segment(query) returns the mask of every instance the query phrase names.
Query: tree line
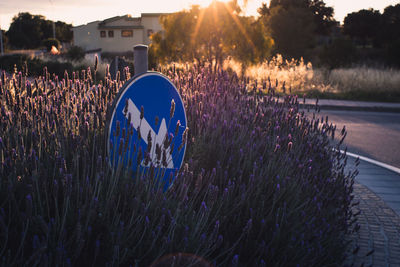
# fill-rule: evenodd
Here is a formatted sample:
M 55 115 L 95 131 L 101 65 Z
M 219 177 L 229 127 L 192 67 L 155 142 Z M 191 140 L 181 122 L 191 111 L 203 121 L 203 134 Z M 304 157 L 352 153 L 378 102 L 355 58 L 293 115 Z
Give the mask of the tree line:
M 55 29 L 55 39 L 59 42 L 71 42 L 73 37 L 72 28 L 72 24 L 68 24 L 64 22 L 60 21 L 55 22 L 48 20 L 42 15 L 33 15 L 27 12 L 23 12 L 13 17 L 13 18 L 8 31 L 5 34 L 8 47 L 18 49 L 34 49 L 44 45 L 45 47 L 46 40 L 53 38 L 53 22 Z
M 345 17 L 343 25 L 334 20 L 334 9 L 330 7 L 322 0 L 271 0 L 269 4 L 264 3 L 258 8 L 259 17 L 252 17 L 244 16 L 240 6 L 236 0 L 227 3 L 214 1 L 207 7 L 193 6 L 189 9 L 162 16 L 160 22 L 164 30 L 152 35 L 152 43 L 150 47 L 150 57 L 160 63 L 172 61 L 190 61 L 194 60 L 198 62 L 210 61 L 220 65 L 227 58 L 232 58 L 246 65 L 261 62 L 278 53 L 288 59 L 294 58 L 298 59 L 302 57 L 315 63 L 336 67 L 349 64 L 355 61 L 358 54 L 392 65 L 400 66 L 400 4 L 386 7 L 383 13 L 377 10 L 369 9 L 351 13 Z M 40 15 L 35 15 L 25 12 L 14 17 L 8 31 L 2 33 L 8 47 L 30 49 L 43 46 L 44 40 L 53 37 L 53 22 Z M 54 22 L 56 39 L 62 42 L 71 42 L 73 37 L 72 32 L 72 25 L 60 21 Z
M 259 18 L 244 16 L 236 0 L 227 3 L 214 1 L 208 7 L 202 8 L 194 6 L 190 9 L 163 16 L 160 21 L 165 31 L 153 34 L 150 54 L 160 62 L 179 60 L 212 61 L 219 65 L 225 59 L 230 57 L 245 64 L 260 62 L 278 53 L 289 59 L 293 58 L 298 59 L 302 57 L 322 65 L 326 64 L 332 67 L 336 67 L 349 64 L 355 60 L 360 46 L 364 48 L 370 46 L 378 50 L 379 57 L 375 58 L 385 63 L 400 65 L 400 57 L 398 50 L 400 39 L 400 5 L 386 7 L 383 14 L 375 10 L 361 10 L 347 15 L 342 26 L 334 18 L 334 9 L 330 7 L 322 0 L 271 0 L 269 4 L 263 3 L 258 10 Z

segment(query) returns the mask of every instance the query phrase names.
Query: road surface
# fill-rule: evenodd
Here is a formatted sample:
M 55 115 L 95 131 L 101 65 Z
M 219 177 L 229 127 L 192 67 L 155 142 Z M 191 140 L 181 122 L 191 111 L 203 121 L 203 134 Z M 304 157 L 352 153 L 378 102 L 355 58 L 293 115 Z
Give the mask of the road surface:
M 348 151 L 354 153 L 380 161 L 394 166 L 400 168 L 400 113 L 373 112 L 363 111 L 347 111 L 323 110 L 316 116 L 319 117 L 324 116 L 324 118 L 328 115 L 329 121 L 337 125 L 337 129 L 336 136 L 340 135 L 340 132 L 345 124 L 348 133 L 344 143 L 348 146 Z M 310 111 L 309 116 L 313 115 Z

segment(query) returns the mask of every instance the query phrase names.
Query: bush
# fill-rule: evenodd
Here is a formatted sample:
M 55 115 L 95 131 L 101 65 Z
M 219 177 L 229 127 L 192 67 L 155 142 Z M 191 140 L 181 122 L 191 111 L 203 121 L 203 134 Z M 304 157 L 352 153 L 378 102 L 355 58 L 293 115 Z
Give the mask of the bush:
M 332 69 L 340 67 L 349 66 L 357 60 L 357 50 L 355 46 L 351 40 L 343 39 L 335 39 L 331 44 L 324 47 L 319 57 L 323 65 L 325 65 Z
M 385 58 L 387 63 L 392 66 L 399 68 L 400 66 L 400 48 L 399 50 L 400 44 L 400 39 L 398 39 L 389 44 L 385 50 Z
M 42 46 L 46 47 L 46 50 L 49 51 L 50 51 L 53 46 L 58 49 L 60 48 L 60 44 L 59 40 L 58 40 L 54 38 L 49 38 L 42 41 Z
M 75 70 L 76 70 L 70 62 L 46 61 L 44 61 L 38 58 L 32 58 L 26 55 L 20 54 L 16 54 L 12 55 L 7 55 L 0 57 L 0 68 L 7 71 L 12 73 L 16 70 L 22 70 L 24 75 L 33 76 L 38 76 L 42 75 L 45 67 L 49 73 L 54 74 L 60 77 L 63 77 L 65 71 L 70 73 Z
M 73 61 L 81 61 L 85 56 L 85 50 L 82 48 L 78 46 L 73 46 L 67 51 L 66 55 L 67 59 L 69 59 Z
M 123 81 L 104 80 L 104 85 L 93 86 L 90 70 L 79 78 L 65 76 L 63 82 L 53 83 L 48 75 L 32 84 L 23 85 L 21 73 L 13 83 L 3 72 L 0 91 L 2 101 L 0 127 L 0 256 L 3 265 L 39 265 L 44 266 L 67 265 L 124 265 L 146 266 L 172 253 L 181 252 L 195 260 L 199 257 L 218 266 L 313 266 L 341 265 L 345 256 L 345 234 L 352 229 L 349 220 L 352 216 L 350 206 L 353 177 L 344 174 L 344 156 L 333 150 L 330 141 L 336 129 L 326 120 L 310 120 L 301 112 L 296 98 L 289 96 L 280 104 L 271 97 L 247 93 L 247 83 L 222 71 L 214 73 L 208 69 L 194 67 L 188 71 L 165 70 L 180 90 L 187 109 L 189 128 L 186 162 L 171 188 L 165 193 L 154 184 L 154 167 L 143 173 L 139 173 L 133 178 L 129 170 L 110 168 L 106 152 L 105 127 L 107 112 Z M 120 130 L 119 134 L 131 132 L 129 128 Z M 115 145 L 114 149 L 123 149 Z

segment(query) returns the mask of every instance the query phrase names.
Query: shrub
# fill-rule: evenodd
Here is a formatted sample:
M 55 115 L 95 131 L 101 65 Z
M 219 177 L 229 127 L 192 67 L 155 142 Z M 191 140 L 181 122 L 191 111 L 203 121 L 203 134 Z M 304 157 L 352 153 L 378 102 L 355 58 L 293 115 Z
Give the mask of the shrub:
M 0 130 L 0 255 L 2 265 L 39 265 L 43 266 L 66 265 L 124 265 L 147 266 L 169 254 L 180 252 L 220 266 L 292 266 L 341 265 L 345 256 L 345 234 L 352 230 L 350 206 L 353 176 L 344 174 L 344 155 L 334 151 L 330 141 L 336 130 L 326 119 L 308 119 L 300 110 L 296 97 L 289 96 L 279 103 L 273 97 L 248 93 L 248 82 L 223 71 L 211 72 L 209 68 L 194 67 L 185 71 L 164 70 L 179 88 L 186 107 L 189 124 L 188 148 L 186 162 L 171 188 L 165 193 L 154 184 L 154 167 L 135 175 L 122 168 L 110 168 L 106 153 L 105 126 L 107 113 L 115 96 L 124 81 L 109 80 L 107 75 L 103 85 L 94 86 L 90 70 L 68 76 L 67 72 L 61 82 L 52 81 L 48 72 L 31 84 L 18 73 L 14 80 L 2 73 L 0 86 L 1 111 Z M 129 132 L 129 128 L 120 130 L 119 136 Z M 123 149 L 117 145 L 113 149 Z
M 332 43 L 324 47 L 319 57 L 323 65 L 325 65 L 332 69 L 340 67 L 350 66 L 354 62 L 356 62 L 357 58 L 357 50 L 355 46 L 351 40 L 343 39 L 335 39 Z
M 388 63 L 389 64 L 395 67 L 399 68 L 400 66 L 400 49 L 399 51 L 400 43 L 400 38 L 396 40 L 389 44 L 385 50 L 385 58 Z
M 85 50 L 82 48 L 78 46 L 73 46 L 67 51 L 66 55 L 67 59 L 74 61 L 81 61 L 85 56 Z
M 23 75 L 34 76 L 38 76 L 42 74 L 45 67 L 46 67 L 48 72 L 58 76 L 63 77 L 65 71 L 72 73 L 72 71 L 76 70 L 70 62 L 61 62 L 53 60 L 49 61 L 44 61 L 38 58 L 32 58 L 26 55 L 20 54 L 16 54 L 12 55 L 7 55 L 0 57 L 0 68 L 7 71 L 12 73 L 16 70 L 23 70 Z
M 49 38 L 42 41 L 42 46 L 46 47 L 46 50 L 49 51 L 50 51 L 53 46 L 58 49 L 60 48 L 60 44 L 59 40 L 58 40 L 54 38 Z

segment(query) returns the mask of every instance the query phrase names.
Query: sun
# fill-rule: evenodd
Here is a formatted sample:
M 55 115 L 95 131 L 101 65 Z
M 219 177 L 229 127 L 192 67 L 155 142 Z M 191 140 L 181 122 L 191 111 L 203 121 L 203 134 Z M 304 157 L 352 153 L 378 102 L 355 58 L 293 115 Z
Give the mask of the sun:
M 194 5 L 200 5 L 202 7 L 207 7 L 213 2 L 217 0 L 193 0 L 191 4 Z M 216 1 L 223 2 L 229 2 L 232 0 L 218 0 Z

